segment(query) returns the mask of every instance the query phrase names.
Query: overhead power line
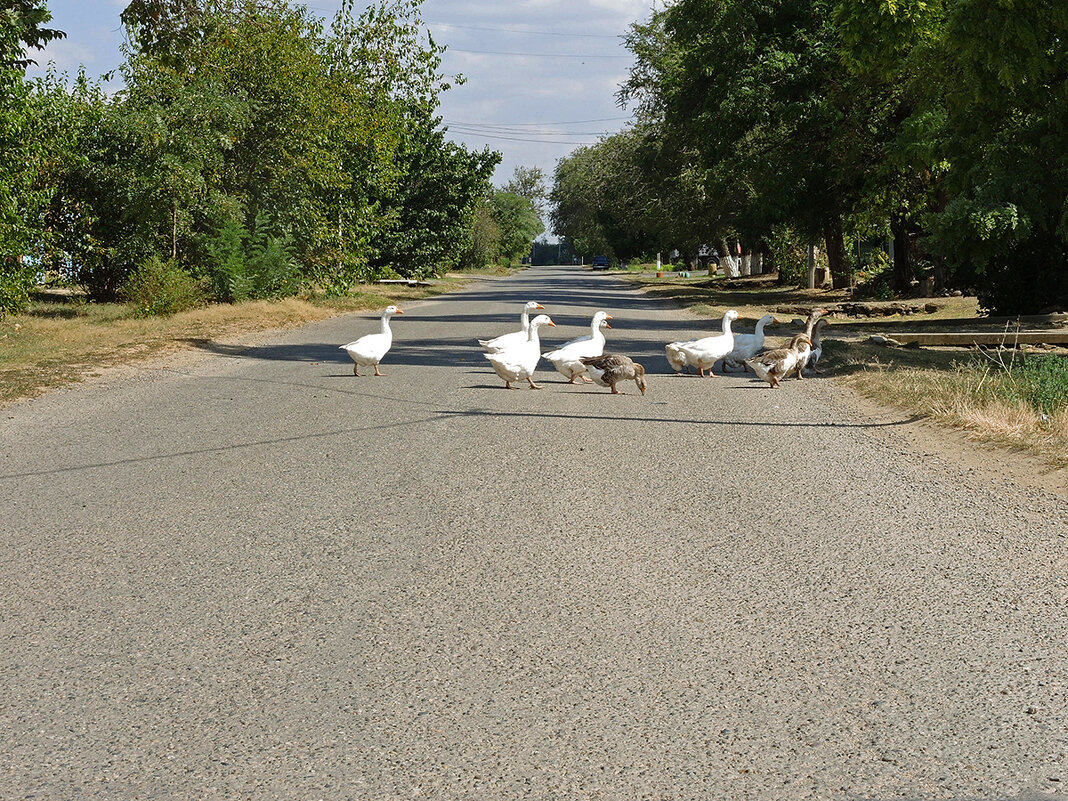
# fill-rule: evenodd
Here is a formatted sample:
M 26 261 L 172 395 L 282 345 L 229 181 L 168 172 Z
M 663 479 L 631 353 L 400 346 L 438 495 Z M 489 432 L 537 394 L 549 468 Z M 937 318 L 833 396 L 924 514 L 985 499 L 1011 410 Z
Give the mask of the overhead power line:
M 596 142 L 588 141 L 572 141 L 548 139 L 539 139 L 508 136 L 475 132 L 470 132 L 458 131 L 450 129 L 451 132 L 461 136 L 467 136 L 485 139 L 491 139 L 521 142 L 528 142 L 540 144 L 555 144 L 566 145 L 572 147 L 597 144 Z
M 446 52 L 453 52 L 475 54 L 496 55 L 526 57 L 556 58 L 589 59 L 630 59 L 631 55 L 599 55 L 577 54 L 536 53 L 526 52 L 498 51 L 473 50 L 457 48 L 449 46 Z
M 579 120 L 523 123 L 509 123 L 507 127 L 535 127 L 559 125 L 584 124 L 598 122 L 622 121 L 632 119 L 629 115 L 621 117 L 602 118 Z M 498 127 L 497 124 L 487 123 L 476 123 L 460 121 L 444 121 L 449 124 L 476 126 L 480 126 L 484 125 Z
M 557 136 L 564 137 L 587 136 L 601 136 L 607 132 L 601 131 L 570 132 L 559 130 L 549 130 L 541 131 L 510 128 L 502 126 L 467 126 L 456 124 L 451 124 L 447 126 L 454 130 L 461 130 L 472 133 L 502 134 L 532 136 Z
M 516 28 L 469 25 L 427 20 L 425 24 L 459 29 L 491 31 L 534 35 L 585 38 L 620 39 L 622 35 L 616 34 L 594 34 L 570 33 L 555 31 L 544 31 Z

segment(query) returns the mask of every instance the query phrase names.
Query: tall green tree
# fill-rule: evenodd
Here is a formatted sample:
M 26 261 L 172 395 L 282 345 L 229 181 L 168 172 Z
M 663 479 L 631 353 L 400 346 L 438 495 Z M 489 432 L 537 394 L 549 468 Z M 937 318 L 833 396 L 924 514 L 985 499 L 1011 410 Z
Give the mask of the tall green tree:
M 545 230 L 537 210 L 531 199 L 505 189 L 494 192 L 490 199 L 493 216 L 499 231 L 498 259 L 507 266 L 514 264 L 522 257 L 530 254 L 532 244 L 535 238 Z
M 45 27 L 51 17 L 43 0 L 9 0 L 0 11 L 0 316 L 25 307 L 35 271 L 24 263 L 24 257 L 31 253 L 40 234 L 39 216 L 50 195 L 50 190 L 35 181 L 45 145 L 38 134 L 36 108 L 24 75 L 25 68 L 35 61 L 25 55 L 25 48 L 42 48 L 50 41 L 64 36 L 63 32 Z

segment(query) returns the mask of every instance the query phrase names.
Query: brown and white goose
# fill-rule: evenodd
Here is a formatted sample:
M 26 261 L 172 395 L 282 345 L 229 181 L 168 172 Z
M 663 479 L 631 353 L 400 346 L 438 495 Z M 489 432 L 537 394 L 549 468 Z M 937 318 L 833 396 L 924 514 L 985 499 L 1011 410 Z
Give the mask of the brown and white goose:
M 811 347 L 811 341 L 806 334 L 798 334 L 791 341 L 788 347 L 773 350 L 747 360 L 745 363 L 753 370 L 757 377 L 768 382 L 772 388 L 778 388 L 780 380 L 796 369 L 801 354 L 809 352 Z
M 644 367 L 626 356 L 617 354 L 606 354 L 595 357 L 585 357 L 580 360 L 586 368 L 586 372 L 598 385 L 610 387 L 612 394 L 626 394 L 618 390 L 616 385 L 621 381 L 634 380 L 640 391 L 644 396 L 646 390 L 645 373 Z
M 811 344 L 811 353 L 809 358 L 808 365 L 816 374 L 823 374 L 817 367 L 823 351 L 821 337 L 822 329 L 827 323 L 827 319 L 819 319 L 813 329 Z
M 808 347 L 799 352 L 797 363 L 794 369 L 798 380 L 803 378 L 802 371 L 808 364 L 810 359 L 815 325 L 819 321 L 822 316 L 827 314 L 826 309 L 820 308 L 816 308 L 811 311 L 807 319 L 804 334 L 808 339 L 809 343 Z

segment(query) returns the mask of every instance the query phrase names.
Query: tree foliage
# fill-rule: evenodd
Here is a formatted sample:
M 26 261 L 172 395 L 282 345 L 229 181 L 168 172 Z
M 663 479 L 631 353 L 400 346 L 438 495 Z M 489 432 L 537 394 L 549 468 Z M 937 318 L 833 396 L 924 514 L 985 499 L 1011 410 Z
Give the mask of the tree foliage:
M 1014 312 L 1068 304 L 1066 161 L 1068 149 L 1068 5 L 1010 0 L 993 4 L 978 0 L 678 0 L 633 27 L 626 42 L 636 58 L 618 99 L 636 107 L 639 122 L 630 130 L 562 159 L 554 179 L 554 223 L 582 249 L 626 249 L 625 239 L 639 229 L 685 252 L 684 232 L 693 231 L 707 244 L 726 234 L 763 250 L 785 230 L 809 243 L 822 238 L 836 287 L 852 281 L 842 235 L 894 240 L 893 287 L 905 292 L 918 271 L 932 270 L 939 286 L 951 281 L 976 288 L 988 309 Z M 626 198 L 606 189 L 625 186 Z
M 0 197 L 0 217 L 8 205 L 32 223 L 21 238 L 53 263 L 70 262 L 73 274 L 98 298 L 115 298 L 131 274 L 150 262 L 157 275 L 161 263 L 207 282 L 218 298 L 230 300 L 292 292 L 307 284 L 329 292 L 345 292 L 354 282 L 380 274 L 429 275 L 451 268 L 465 246 L 475 204 L 486 194 L 499 155 L 488 150 L 473 152 L 446 140 L 437 111 L 440 94 L 452 85 L 440 72 L 441 47 L 425 32 L 418 0 L 377 0 L 357 14 L 352 0 L 346 0 L 329 26 L 303 5 L 283 0 L 132 0 L 121 15 L 128 32 L 120 91 L 109 97 L 83 79 L 48 76 L 30 91 L 22 84 L 26 122 L 52 134 L 40 139 L 38 158 L 24 157 L 17 163 L 34 164 L 6 183 L 18 187 Z M 24 123 L 13 113 L 0 122 L 0 136 L 24 141 Z M 51 187 L 33 212 L 32 190 Z
M 64 36 L 63 32 L 44 27 L 52 17 L 41 0 L 9 0 L 0 11 L 0 317 L 25 307 L 35 270 L 24 261 L 33 248 L 36 222 L 50 195 L 50 190 L 36 181 L 38 167 L 44 155 L 40 121 L 41 104 L 37 103 L 25 81 L 23 70 L 34 61 L 25 55 L 24 48 L 41 48 L 50 41 Z

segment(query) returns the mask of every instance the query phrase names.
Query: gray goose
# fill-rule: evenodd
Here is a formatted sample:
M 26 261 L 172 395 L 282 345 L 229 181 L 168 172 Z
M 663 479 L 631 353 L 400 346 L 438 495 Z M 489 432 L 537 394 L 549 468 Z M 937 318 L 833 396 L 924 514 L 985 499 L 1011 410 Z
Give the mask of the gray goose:
M 646 390 L 645 373 L 644 367 L 626 356 L 617 354 L 606 354 L 599 356 L 582 358 L 581 362 L 586 368 L 586 372 L 598 385 L 610 387 L 612 394 L 626 394 L 619 391 L 616 386 L 620 381 L 633 380 L 644 396 Z

